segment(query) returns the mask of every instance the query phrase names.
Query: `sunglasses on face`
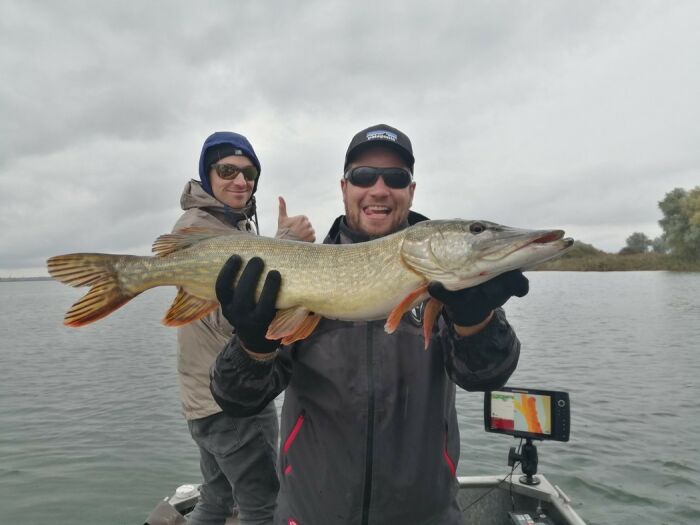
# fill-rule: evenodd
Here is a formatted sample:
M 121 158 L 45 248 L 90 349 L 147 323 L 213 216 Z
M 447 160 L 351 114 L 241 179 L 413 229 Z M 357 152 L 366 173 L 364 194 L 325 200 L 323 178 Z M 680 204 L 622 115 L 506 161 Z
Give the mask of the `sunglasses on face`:
M 349 170 L 344 174 L 344 179 L 356 186 L 366 188 L 373 186 L 377 182 L 377 178 L 381 176 L 386 186 L 395 189 L 403 189 L 409 186 L 412 181 L 412 175 L 410 171 L 404 168 L 386 168 L 364 167 L 357 167 Z
M 255 181 L 258 176 L 258 172 L 254 165 L 241 167 L 231 164 L 214 164 L 210 167 L 214 169 L 219 177 L 225 180 L 234 180 L 241 172 L 247 181 Z

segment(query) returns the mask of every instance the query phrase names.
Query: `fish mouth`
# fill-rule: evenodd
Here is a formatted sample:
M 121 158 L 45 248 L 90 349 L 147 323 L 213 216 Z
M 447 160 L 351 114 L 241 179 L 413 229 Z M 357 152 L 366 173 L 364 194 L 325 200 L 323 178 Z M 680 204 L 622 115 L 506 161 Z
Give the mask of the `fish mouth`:
M 564 245 L 564 249 L 571 247 L 574 243 L 574 238 L 563 238 L 565 233 L 563 230 L 553 230 L 533 240 L 530 244 L 546 244 L 554 242 L 561 240 Z
M 546 230 L 532 232 L 528 235 L 527 235 L 518 242 L 516 241 L 513 245 L 512 249 L 506 252 L 501 256 L 506 257 L 530 245 L 546 245 L 561 241 L 565 234 L 564 230 Z M 573 239 L 566 239 L 565 243 L 565 248 L 573 244 Z
M 574 238 L 564 238 L 565 232 L 564 230 L 550 230 L 542 232 L 535 232 L 536 236 L 528 239 L 524 239 L 523 242 L 517 244 L 516 248 L 508 253 L 512 253 L 530 245 L 547 245 L 560 242 L 563 245 L 561 249 L 565 249 L 571 247 L 574 242 Z
M 541 244 L 553 242 L 561 239 L 564 235 L 564 230 L 553 230 L 547 232 L 543 235 L 540 236 L 532 240 L 529 244 Z

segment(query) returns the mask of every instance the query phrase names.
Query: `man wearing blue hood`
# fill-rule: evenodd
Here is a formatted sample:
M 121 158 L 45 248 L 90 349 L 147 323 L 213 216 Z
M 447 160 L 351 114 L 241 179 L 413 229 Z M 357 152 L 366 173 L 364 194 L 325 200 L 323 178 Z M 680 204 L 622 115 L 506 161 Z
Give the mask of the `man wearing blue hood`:
M 178 329 L 178 367 L 182 406 L 192 436 L 200 450 L 200 464 L 203 477 L 199 502 L 188 518 L 190 524 L 223 525 L 227 517 L 231 515 L 235 500 L 238 506 L 241 524 L 259 525 L 272 523 L 279 483 L 276 473 L 276 451 L 278 435 L 278 422 L 274 403 L 270 403 L 257 416 L 240 418 L 224 414 L 212 397 L 209 387 L 209 370 L 217 355 L 230 339 L 233 329 L 219 309 L 202 319 Z M 193 227 L 220 231 L 227 234 L 238 231 L 242 234 L 257 234 L 258 230 L 255 197 L 261 166 L 250 142 L 242 135 L 230 132 L 216 132 L 208 137 L 202 147 L 199 163 L 199 181 L 191 180 L 186 185 L 181 198 L 183 213 L 172 231 Z M 281 197 L 277 237 L 314 242 L 315 238 L 313 228 L 305 216 L 287 217 L 285 201 Z

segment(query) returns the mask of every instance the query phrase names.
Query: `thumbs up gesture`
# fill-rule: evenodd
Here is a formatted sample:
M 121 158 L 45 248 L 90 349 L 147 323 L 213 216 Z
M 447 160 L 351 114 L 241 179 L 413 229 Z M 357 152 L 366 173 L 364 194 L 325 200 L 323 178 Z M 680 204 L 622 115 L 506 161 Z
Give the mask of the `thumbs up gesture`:
M 286 204 L 284 198 L 280 196 L 279 201 L 278 229 L 276 237 L 311 242 L 315 242 L 315 232 L 308 218 L 304 215 L 288 216 Z

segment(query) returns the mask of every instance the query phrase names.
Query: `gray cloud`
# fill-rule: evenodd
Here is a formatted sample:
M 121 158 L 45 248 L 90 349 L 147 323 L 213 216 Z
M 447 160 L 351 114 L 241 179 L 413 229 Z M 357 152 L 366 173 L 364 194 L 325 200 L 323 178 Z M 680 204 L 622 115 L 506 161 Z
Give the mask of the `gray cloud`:
M 524 227 L 565 227 L 573 236 L 607 250 L 618 250 L 634 230 L 657 236 L 658 202 L 674 187 L 692 188 L 700 182 L 699 117 L 700 72 L 696 64 L 700 38 L 695 26 L 700 10 L 695 2 L 461 2 L 364 4 L 360 2 L 149 2 L 137 7 L 118 2 L 4 2 L 0 6 L 0 106 L 0 176 L 5 204 L 0 208 L 0 275 L 42 273 L 46 256 L 72 251 L 147 252 L 154 238 L 170 229 L 179 214 L 179 194 L 187 179 L 195 176 L 201 141 L 215 129 L 243 131 L 253 142 L 264 166 L 258 198 L 263 233 L 274 233 L 279 193 L 286 197 L 291 212 L 308 214 L 320 235 L 342 209 L 338 187 L 344 151 L 353 132 L 380 121 L 400 127 L 411 136 L 417 155 L 415 208 L 432 217 L 477 217 Z

